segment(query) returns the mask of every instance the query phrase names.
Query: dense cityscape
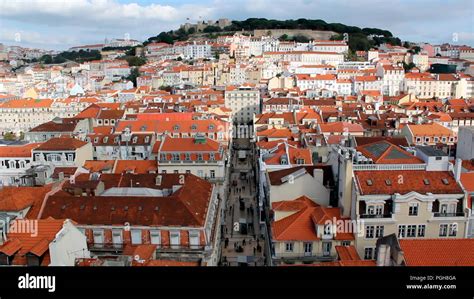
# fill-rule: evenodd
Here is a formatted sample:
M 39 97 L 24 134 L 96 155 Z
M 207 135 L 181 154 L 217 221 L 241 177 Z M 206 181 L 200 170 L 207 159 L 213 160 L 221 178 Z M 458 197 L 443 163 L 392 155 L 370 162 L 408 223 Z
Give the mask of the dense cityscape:
M 442 44 L 402 41 L 387 30 L 357 27 L 306 19 L 281 21 L 258 19 L 239 21 L 224 19 L 183 23 L 180 27 L 139 42 L 128 35 L 71 47 L 61 52 L 0 43 L 0 265 L 21 266 L 360 266 L 474 266 L 474 214 L 472 210 L 474 186 L 474 49 L 455 38 Z

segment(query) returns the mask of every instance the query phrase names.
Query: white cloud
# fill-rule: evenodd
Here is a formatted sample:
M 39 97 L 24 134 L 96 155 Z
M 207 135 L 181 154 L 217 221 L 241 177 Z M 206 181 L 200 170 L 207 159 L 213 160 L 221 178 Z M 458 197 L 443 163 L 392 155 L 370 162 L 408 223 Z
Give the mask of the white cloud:
M 213 9 L 202 6 L 192 5 L 173 6 L 156 4 L 142 5 L 135 3 L 124 4 L 111 0 L 74 0 L 70 1 L 62 0 L 8 1 L 10 0 L 0 0 L 0 17 L 7 19 L 42 24 L 61 26 L 90 26 L 95 24 L 108 27 L 123 27 L 137 23 L 150 25 L 153 22 L 169 22 L 173 23 L 182 21 L 193 14 L 198 14 L 206 17 L 211 13 Z
M 22 0 L 16 1 L 0 0 L 0 28 L 18 28 L 31 33 L 31 40 L 42 41 L 45 45 L 65 42 L 63 49 L 78 43 L 93 43 L 103 41 L 104 38 L 121 37 L 127 32 L 135 39 L 143 40 L 160 32 L 175 29 L 189 17 L 194 23 L 200 17 L 205 20 L 224 17 L 239 20 L 255 17 L 282 19 L 295 19 L 299 18 L 322 19 L 328 22 L 337 22 L 362 27 L 375 27 L 388 30 L 403 40 L 438 42 L 451 41 L 452 32 L 460 32 L 459 41 L 474 44 L 472 36 L 474 29 L 472 24 L 474 0 L 443 1 L 439 0 L 393 0 L 389 3 L 384 0 L 360 0 L 356 1 L 340 0 L 211 0 L 204 1 L 182 0 L 175 4 L 160 4 L 120 3 L 116 0 Z

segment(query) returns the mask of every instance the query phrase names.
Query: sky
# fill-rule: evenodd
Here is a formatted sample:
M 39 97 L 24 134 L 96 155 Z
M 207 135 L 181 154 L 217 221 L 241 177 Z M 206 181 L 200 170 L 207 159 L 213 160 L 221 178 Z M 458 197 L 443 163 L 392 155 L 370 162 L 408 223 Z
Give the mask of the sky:
M 192 23 L 201 20 L 215 20 L 219 18 L 228 18 L 234 20 L 242 20 L 252 17 L 272 18 L 281 20 L 302 18 L 321 19 L 329 23 L 335 22 L 362 27 L 374 27 L 388 30 L 404 41 L 439 43 L 465 44 L 474 46 L 474 0 L 466 0 L 312 0 L 205 0 L 201 1 L 185 0 L 165 0 L 161 1 L 141 0 L 128 1 L 120 0 L 0 0 L 0 43 L 45 49 L 64 50 L 76 45 L 103 43 L 105 39 L 129 37 L 142 41 L 161 32 L 176 29 L 189 18 Z

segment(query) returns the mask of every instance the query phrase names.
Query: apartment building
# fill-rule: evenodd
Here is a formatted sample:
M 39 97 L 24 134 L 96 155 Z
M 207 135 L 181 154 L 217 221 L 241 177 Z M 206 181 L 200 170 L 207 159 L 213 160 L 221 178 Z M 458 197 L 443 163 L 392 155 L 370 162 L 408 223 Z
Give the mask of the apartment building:
M 129 246 L 154 245 L 152 252 L 156 255 L 156 259 L 171 260 L 186 262 L 197 262 L 202 265 L 216 266 L 219 259 L 220 231 L 220 198 L 214 185 L 191 174 L 102 174 L 94 179 L 90 179 L 90 174 L 85 173 L 77 176 L 64 184 L 62 191 L 49 197 L 38 218 L 72 219 L 86 238 L 88 250 L 99 259 L 115 257 L 115 262 L 124 265 L 124 256 L 128 255 L 127 251 Z
M 234 123 L 242 124 L 246 124 L 253 121 L 253 115 L 261 113 L 260 102 L 260 91 L 248 85 L 242 85 L 240 86 L 230 86 L 226 87 L 225 94 L 225 107 L 232 110 L 232 118 Z
M 395 234 L 400 238 L 424 238 L 428 239 L 437 238 L 463 238 L 466 229 L 467 219 L 465 212 L 466 206 L 466 197 L 461 187 L 450 172 L 444 171 L 396 170 L 374 170 L 360 171 L 356 170 L 354 174 L 354 189 L 355 193 L 352 204 L 353 212 L 353 219 L 363 222 L 364 229 L 363 236 L 356 235 L 356 246 L 360 256 L 369 259 L 375 259 L 375 242 L 378 238 L 391 234 Z
M 402 128 L 401 133 L 403 135 L 406 137 L 410 144 L 421 145 L 439 145 L 437 144 L 452 145 L 457 142 L 457 137 L 453 131 L 437 123 L 433 123 L 431 124 L 424 124 L 418 125 L 408 124 Z
M 227 154 L 222 145 L 216 141 L 202 136 L 197 135 L 193 138 L 175 138 L 165 137 L 156 147 L 157 150 L 155 154 L 158 161 L 160 173 L 171 173 L 192 174 L 198 177 L 215 181 L 222 181 L 225 179 Z
M 272 260 L 275 265 L 284 264 L 296 264 L 334 261 L 337 257 L 336 246 L 350 246 L 354 244 L 354 237 L 352 233 L 339 232 L 336 228 L 338 222 L 349 221 L 349 218 L 341 217 L 339 208 L 329 208 L 320 206 L 304 196 L 293 200 L 276 202 L 272 204 L 272 210 L 274 214 L 274 218 L 271 224 L 272 252 Z

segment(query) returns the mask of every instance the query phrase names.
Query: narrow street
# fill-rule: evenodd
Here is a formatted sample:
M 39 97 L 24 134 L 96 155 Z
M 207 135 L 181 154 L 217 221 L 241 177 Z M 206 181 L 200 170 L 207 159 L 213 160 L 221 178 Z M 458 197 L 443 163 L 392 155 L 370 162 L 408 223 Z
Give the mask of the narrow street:
M 225 213 L 225 225 L 222 240 L 222 245 L 221 264 L 224 266 L 261 266 L 265 265 L 265 258 L 264 254 L 265 242 L 264 238 L 260 231 L 259 217 L 257 206 L 255 179 L 255 168 L 253 164 L 253 156 L 248 139 L 238 139 L 233 141 L 238 149 L 235 149 L 231 158 L 231 164 L 229 186 L 227 193 L 227 203 Z

